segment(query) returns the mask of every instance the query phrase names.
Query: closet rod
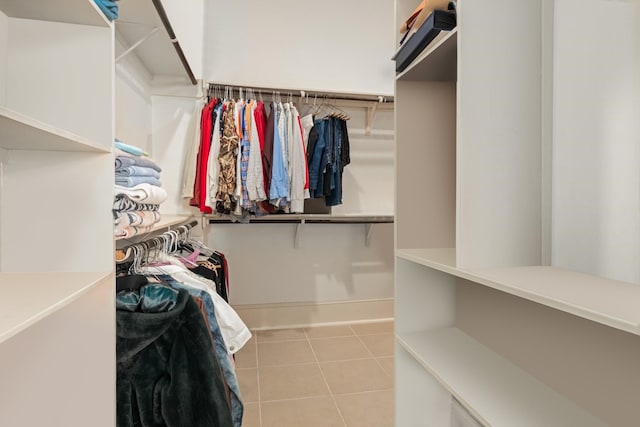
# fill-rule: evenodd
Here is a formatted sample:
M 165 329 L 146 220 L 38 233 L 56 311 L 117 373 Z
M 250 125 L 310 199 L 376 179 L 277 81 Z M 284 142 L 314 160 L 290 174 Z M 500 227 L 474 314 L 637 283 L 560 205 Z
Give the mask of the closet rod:
M 152 232 L 143 239 L 135 243 L 116 249 L 116 262 L 119 263 L 126 262 L 129 258 L 133 247 L 138 246 L 144 246 L 148 249 L 153 249 L 162 239 L 165 234 L 169 231 L 185 227 L 189 230 L 199 224 L 198 220 L 193 219 L 188 222 L 177 224 L 171 227 L 171 230 L 167 230 L 160 234 L 155 234 Z
M 161 0 L 151 0 L 167 32 L 171 42 L 192 84 L 195 85 L 197 84 L 197 80 L 188 62 L 180 44 L 176 37 L 175 33 L 172 27 L 165 10 L 162 4 Z
M 394 103 L 394 96 L 386 95 L 362 94 L 355 94 L 335 92 L 330 92 L 310 90 L 287 88 L 259 87 L 248 85 L 236 85 L 212 82 L 208 82 L 209 87 L 216 86 L 222 89 L 227 87 L 236 91 L 250 89 L 256 92 L 261 92 L 263 97 L 267 97 L 274 92 L 279 92 L 281 97 L 287 96 L 291 93 L 293 97 L 306 98 L 310 101 L 317 97 L 318 103 L 323 99 L 336 100 L 363 101 L 385 103 Z

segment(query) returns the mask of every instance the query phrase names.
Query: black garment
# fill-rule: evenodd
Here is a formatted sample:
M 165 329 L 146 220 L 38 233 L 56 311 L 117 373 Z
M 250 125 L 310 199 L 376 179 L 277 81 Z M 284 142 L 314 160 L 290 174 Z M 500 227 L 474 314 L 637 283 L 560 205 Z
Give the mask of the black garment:
M 226 398 L 222 371 L 215 355 L 212 341 L 199 308 L 186 290 L 180 289 L 175 307 L 171 311 L 159 313 L 148 313 L 116 311 L 117 331 L 117 427 L 203 427 L 207 426 L 232 427 L 231 413 Z
M 214 268 L 209 268 L 206 262 L 190 270 L 203 277 L 212 281 L 216 284 L 216 292 L 228 303 L 228 291 L 226 281 L 226 275 L 223 258 L 219 254 L 215 253 L 206 260 L 213 265 Z
M 318 139 L 319 134 L 317 129 L 314 124 L 309 133 L 307 145 L 307 159 L 308 163 L 310 163 L 313 156 L 314 151 L 316 143 Z

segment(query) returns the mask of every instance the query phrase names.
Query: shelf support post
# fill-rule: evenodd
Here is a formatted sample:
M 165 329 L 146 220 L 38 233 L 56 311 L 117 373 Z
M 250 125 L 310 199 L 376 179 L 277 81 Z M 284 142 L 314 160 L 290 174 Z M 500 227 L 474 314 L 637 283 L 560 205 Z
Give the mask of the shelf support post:
M 305 223 L 305 219 L 301 219 L 299 223 L 296 223 L 296 226 L 294 234 L 294 248 L 298 248 L 299 246 L 299 233 L 301 228 Z

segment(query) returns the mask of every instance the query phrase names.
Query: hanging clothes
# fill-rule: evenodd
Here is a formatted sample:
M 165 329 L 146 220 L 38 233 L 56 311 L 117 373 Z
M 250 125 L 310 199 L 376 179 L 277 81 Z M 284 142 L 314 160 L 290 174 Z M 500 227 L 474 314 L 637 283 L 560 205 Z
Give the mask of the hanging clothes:
M 325 206 L 335 206 L 342 203 L 342 175 L 345 167 L 349 162 L 349 142 L 344 114 L 333 112 L 315 117 L 309 114 L 302 117 L 290 97 L 289 102 L 281 103 L 274 93 L 274 100 L 268 105 L 255 99 L 211 99 L 203 106 L 200 124 L 200 144 L 198 152 L 191 205 L 198 206 L 202 213 L 213 212 L 229 215 L 233 221 L 249 222 L 250 215 L 259 216 L 274 213 L 304 213 L 306 200 L 310 198 L 322 198 Z
M 135 407 L 131 409 L 128 399 L 135 399 L 141 393 L 146 393 L 142 400 L 149 399 L 157 406 L 156 395 L 164 391 L 159 389 L 164 375 L 171 379 L 170 385 L 174 378 L 193 381 L 185 372 L 167 372 L 168 368 L 183 369 L 180 361 L 174 366 L 162 366 L 156 359 L 162 359 L 167 365 L 173 356 L 166 351 L 176 351 L 181 360 L 197 363 L 192 355 L 184 355 L 185 351 L 173 338 L 185 341 L 188 348 L 190 343 L 187 339 L 200 340 L 199 336 L 188 329 L 186 338 L 180 337 L 182 319 L 175 320 L 177 326 L 164 325 L 174 335 L 154 334 L 155 339 L 163 340 L 158 345 L 144 337 L 144 324 L 139 325 L 140 329 L 122 348 L 151 345 L 150 360 L 146 360 L 154 370 L 153 374 L 138 381 L 135 375 L 144 367 L 130 368 L 131 363 L 124 357 L 118 366 L 121 382 L 117 386 L 123 403 L 118 409 L 124 425 L 167 425 L 217 425 L 241 427 L 244 409 L 232 358 L 251 338 L 251 333 L 235 311 L 227 302 L 229 289 L 228 264 L 223 254 L 211 250 L 198 242 L 191 240 L 178 243 L 176 235 L 167 233 L 173 255 L 165 252 L 169 247 L 163 242 L 159 252 L 153 251 L 154 262 L 145 266 L 136 261 L 127 271 L 132 270 L 143 276 L 121 276 L 117 278 L 118 288 L 135 289 L 137 293 L 118 294 L 117 305 L 119 311 L 130 312 L 122 317 L 123 323 L 119 324 L 121 335 L 127 339 L 126 323 L 131 321 L 131 315 L 149 314 L 160 315 L 173 319 L 168 313 L 175 317 L 175 310 L 182 310 L 180 295 L 185 292 L 193 300 L 207 331 L 208 350 L 203 349 L 199 343 L 195 343 L 193 349 L 208 360 L 203 369 L 210 367 L 209 360 L 213 360 L 214 372 L 197 371 L 202 375 L 197 381 L 207 383 L 211 378 L 213 385 L 193 387 L 197 392 L 212 386 L 215 390 L 214 401 L 207 404 L 214 406 L 218 419 L 212 421 L 210 413 L 192 415 L 198 419 L 187 417 L 182 419 L 185 424 L 172 424 L 173 420 L 155 413 L 155 424 L 146 424 L 142 413 Z M 144 388 L 151 377 L 161 381 L 154 388 Z M 128 356 L 136 360 L 144 350 L 136 351 Z M 172 397 L 170 403 L 179 408 L 180 402 Z M 204 404 L 203 399 L 210 399 L 204 394 L 198 402 Z M 131 249 L 132 253 L 141 253 L 137 250 Z M 160 281 L 149 286 L 151 281 Z M 189 387 L 188 383 L 179 387 Z M 159 324 L 158 329 L 165 331 Z M 226 408 L 227 415 L 222 414 Z
M 229 427 L 234 426 L 227 398 L 220 365 L 214 351 L 212 342 L 199 308 L 186 290 L 179 290 L 174 307 L 167 311 L 154 313 L 116 310 L 117 384 L 117 427 L 149 427 L 161 425 L 171 427 L 215 425 Z
M 235 106 L 235 101 L 231 100 L 226 106 L 223 112 L 223 132 L 220 144 L 220 151 L 219 158 L 220 170 L 218 180 L 218 192 L 216 196 L 217 204 L 217 211 L 220 213 L 229 213 L 235 209 L 235 203 L 236 172 L 237 154 L 239 146 L 239 139 L 236 130 L 234 116 L 236 111 Z

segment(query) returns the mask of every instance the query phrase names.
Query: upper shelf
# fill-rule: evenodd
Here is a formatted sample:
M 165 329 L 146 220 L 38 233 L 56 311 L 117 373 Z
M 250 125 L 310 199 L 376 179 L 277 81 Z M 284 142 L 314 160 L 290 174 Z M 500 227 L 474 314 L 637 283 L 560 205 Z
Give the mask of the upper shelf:
M 146 1 L 121 1 L 119 5 L 119 19 L 115 22 L 116 33 L 129 48 L 135 48 L 136 55 L 152 75 L 185 76 L 195 85 L 195 78 L 192 70 L 173 31 L 160 1 L 144 0 Z M 156 7 L 156 3 L 164 15 L 164 20 Z
M 402 81 L 457 81 L 457 27 L 450 31 L 442 31 L 407 68 L 397 75 L 396 79 Z
M 110 152 L 110 146 L 107 148 L 101 146 L 95 142 L 67 131 L 47 124 L 33 118 L 0 106 L 0 128 L 2 132 L 0 136 L 0 147 L 7 149 L 32 150 L 65 151 L 77 151 Z
M 37 20 L 87 25 L 96 26 L 109 27 L 111 24 L 95 4 L 92 0 L 48 0 L 44 1 L 38 0 L 0 0 L 0 10 L 10 17 Z
M 479 269 L 460 269 L 455 265 L 455 249 L 406 249 L 396 251 L 398 257 L 423 265 L 532 301 L 621 330 L 640 335 L 640 312 L 638 305 L 640 298 L 640 285 L 617 281 L 549 266 L 537 266 Z
M 52 314 L 81 296 L 95 286 L 110 278 L 112 273 L 83 272 L 69 273 L 0 273 L 0 344 L 42 319 Z

